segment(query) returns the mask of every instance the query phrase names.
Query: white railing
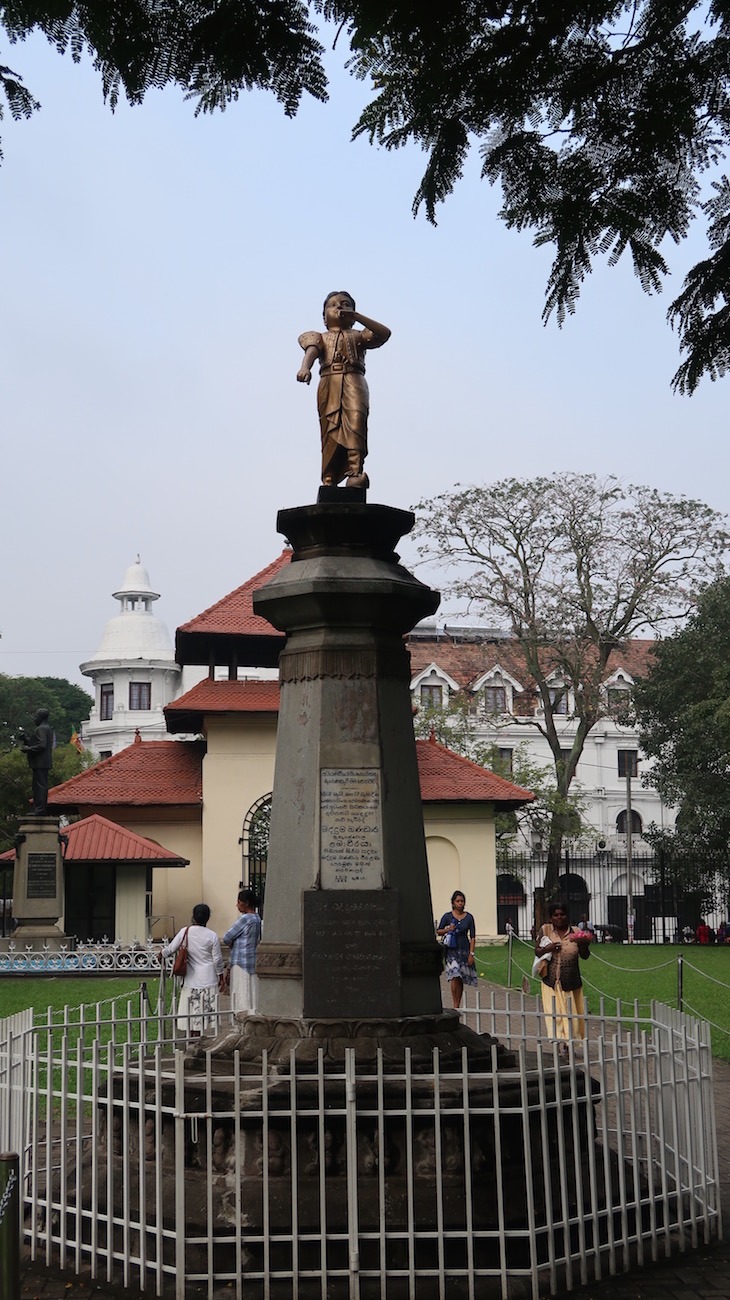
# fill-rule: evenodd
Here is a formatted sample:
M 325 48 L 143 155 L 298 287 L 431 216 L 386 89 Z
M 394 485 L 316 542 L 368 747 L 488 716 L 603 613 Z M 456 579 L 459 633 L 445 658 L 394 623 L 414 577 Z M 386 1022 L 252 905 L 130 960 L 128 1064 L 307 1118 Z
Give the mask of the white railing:
M 25 1082 L 27 1106 L 21 1153 L 26 1239 L 32 1256 L 78 1271 L 88 1263 L 94 1276 L 185 1297 L 186 1287 L 230 1285 L 231 1296 L 332 1299 L 502 1296 L 553 1293 L 707 1241 L 722 1234 L 709 1034 L 701 1022 L 654 1005 L 650 1015 L 590 1016 L 588 1038 L 572 1045 L 567 1061 L 547 1038 L 536 1000 L 505 991 L 467 1006 L 462 1018 L 496 1035 L 515 1054 L 512 1065 L 478 1071 L 442 1069 L 438 1050 L 417 1066 L 409 1051 L 387 1064 L 382 1052 L 361 1062 L 350 1048 L 334 1064 L 323 1057 L 271 1066 L 265 1052 L 258 1066 L 208 1054 L 187 1063 L 171 1020 L 154 1016 L 143 1002 L 140 1015 L 64 1017 L 5 1036 L 0 1077 L 0 1125 L 5 1123 L 15 1060 Z

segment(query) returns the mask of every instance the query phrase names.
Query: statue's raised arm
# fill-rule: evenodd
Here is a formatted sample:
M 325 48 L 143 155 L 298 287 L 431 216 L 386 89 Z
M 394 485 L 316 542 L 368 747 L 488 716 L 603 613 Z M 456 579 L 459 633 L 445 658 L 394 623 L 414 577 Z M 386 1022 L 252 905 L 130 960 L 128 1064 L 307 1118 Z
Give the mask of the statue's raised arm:
M 357 311 L 354 298 L 344 290 L 328 294 L 324 304 L 325 332 L 310 331 L 299 335 L 299 342 L 304 351 L 304 358 L 297 374 L 297 381 L 310 384 L 313 363 L 319 357 L 320 375 L 317 397 L 322 447 L 322 485 L 333 487 L 345 480 L 345 487 L 366 489 L 370 483 L 363 467 L 366 455 L 369 406 L 369 392 L 365 374 L 365 351 L 384 345 L 390 337 L 390 329 Z M 353 329 L 357 322 L 363 329 Z

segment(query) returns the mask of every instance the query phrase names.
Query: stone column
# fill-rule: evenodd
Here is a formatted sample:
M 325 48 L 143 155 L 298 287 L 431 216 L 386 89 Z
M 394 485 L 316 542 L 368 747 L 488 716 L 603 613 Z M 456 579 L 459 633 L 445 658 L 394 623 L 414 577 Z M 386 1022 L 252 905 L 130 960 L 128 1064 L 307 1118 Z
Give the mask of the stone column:
M 410 694 L 410 664 L 404 636 L 419 620 L 437 610 L 440 596 L 401 567 L 393 547 L 414 526 L 412 513 L 376 505 L 327 503 L 281 511 L 276 524 L 295 549 L 291 564 L 254 595 L 254 610 L 288 635 L 280 661 L 281 698 L 266 886 L 264 939 L 258 949 L 259 1010 L 264 1016 L 295 1018 L 371 1017 L 394 1018 L 440 1013 L 440 950 L 435 942 Z

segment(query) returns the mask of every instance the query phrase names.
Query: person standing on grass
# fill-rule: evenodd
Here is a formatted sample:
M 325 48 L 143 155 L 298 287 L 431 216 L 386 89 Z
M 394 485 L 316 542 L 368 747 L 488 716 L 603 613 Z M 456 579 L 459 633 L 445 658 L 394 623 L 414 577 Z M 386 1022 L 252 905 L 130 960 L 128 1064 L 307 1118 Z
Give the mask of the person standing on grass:
M 458 1010 L 461 1004 L 464 985 L 476 987 L 478 983 L 474 953 L 475 945 L 475 924 L 473 915 L 465 910 L 465 895 L 459 890 L 452 895 L 451 904 L 452 911 L 443 915 L 437 928 L 437 935 L 444 937 L 444 949 L 446 953 L 445 968 L 446 977 L 450 985 L 454 1009 Z
M 224 941 L 230 948 L 230 999 L 232 1012 L 257 1012 L 258 981 L 255 971 L 256 950 L 261 938 L 261 919 L 257 912 L 255 895 L 247 888 L 238 893 L 237 906 L 239 917 L 224 935 Z
M 557 899 L 549 909 L 549 923 L 542 926 L 535 948 L 536 956 L 543 957 L 552 953 L 542 980 L 542 999 L 548 1037 L 558 1039 L 560 1043 L 560 1055 L 567 1055 L 571 1032 L 582 1040 L 585 1036 L 585 1011 L 579 960 L 590 957 L 590 936 L 570 926 L 566 902 Z

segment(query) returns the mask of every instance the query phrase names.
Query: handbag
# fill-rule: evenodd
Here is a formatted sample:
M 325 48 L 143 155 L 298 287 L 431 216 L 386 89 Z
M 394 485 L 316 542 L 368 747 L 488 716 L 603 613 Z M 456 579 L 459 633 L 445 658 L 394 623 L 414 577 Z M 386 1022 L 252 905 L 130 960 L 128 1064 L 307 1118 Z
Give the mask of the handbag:
M 456 937 L 455 932 L 449 931 L 443 935 L 443 945 L 448 948 L 456 948 Z
M 188 934 L 189 928 L 187 926 L 180 946 L 175 955 L 172 972 L 173 976 L 184 977 L 186 973 L 188 957 Z

